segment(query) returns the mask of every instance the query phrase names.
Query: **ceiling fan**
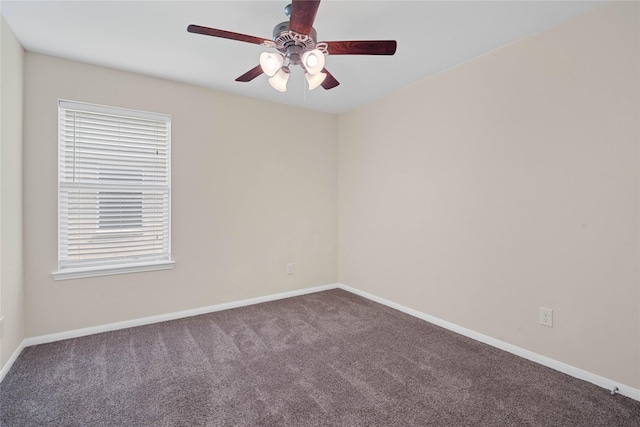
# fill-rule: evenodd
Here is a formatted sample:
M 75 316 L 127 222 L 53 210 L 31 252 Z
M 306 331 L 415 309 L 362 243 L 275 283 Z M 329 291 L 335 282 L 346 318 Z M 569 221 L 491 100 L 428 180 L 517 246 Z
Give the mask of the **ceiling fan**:
M 264 73 L 269 77 L 269 83 L 278 91 L 285 92 L 291 65 L 300 65 L 305 71 L 305 77 L 311 91 L 321 85 L 326 91 L 340 84 L 324 67 L 326 55 L 394 55 L 398 43 L 394 40 L 333 41 L 317 42 L 317 35 L 313 25 L 320 2 L 320 0 L 292 0 L 292 3 L 285 7 L 285 14 L 291 19 L 274 26 L 272 40 L 196 25 L 188 25 L 188 32 L 246 42 L 276 49 L 278 53 L 264 52 L 260 55 L 260 64 L 237 78 L 237 82 L 249 82 Z

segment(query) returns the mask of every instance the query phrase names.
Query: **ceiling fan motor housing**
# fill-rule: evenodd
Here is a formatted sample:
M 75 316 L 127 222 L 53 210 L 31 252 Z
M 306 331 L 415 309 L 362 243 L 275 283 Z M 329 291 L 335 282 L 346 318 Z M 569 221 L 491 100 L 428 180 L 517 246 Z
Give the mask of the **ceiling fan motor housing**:
M 275 44 L 275 48 L 284 54 L 287 54 L 288 48 L 294 45 L 300 46 L 302 49 L 301 53 L 316 48 L 317 40 L 317 35 L 316 30 L 312 28 L 309 35 L 299 34 L 289 30 L 289 21 L 285 21 L 280 23 L 273 28 L 273 39 Z

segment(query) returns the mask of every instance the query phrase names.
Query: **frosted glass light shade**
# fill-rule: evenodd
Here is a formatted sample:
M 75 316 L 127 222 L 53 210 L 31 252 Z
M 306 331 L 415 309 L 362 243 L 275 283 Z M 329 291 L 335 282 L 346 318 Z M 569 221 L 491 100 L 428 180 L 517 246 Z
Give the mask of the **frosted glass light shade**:
M 319 86 L 325 79 L 327 75 L 326 73 L 319 73 L 314 75 L 309 73 L 305 73 L 305 77 L 309 85 L 309 90 L 313 90 Z
M 260 65 L 263 71 L 266 75 L 270 77 L 274 76 L 283 65 L 284 59 L 282 55 L 275 53 L 263 52 L 260 56 Z
M 305 68 L 308 73 L 313 75 L 318 73 L 324 68 L 325 62 L 324 54 L 318 49 L 313 50 L 304 52 L 302 56 L 301 55 L 301 60 Z
M 271 86 L 275 89 L 281 92 L 286 92 L 287 88 L 286 87 L 287 82 L 289 78 L 290 70 L 286 67 L 281 67 L 274 76 L 269 78 L 268 80 Z

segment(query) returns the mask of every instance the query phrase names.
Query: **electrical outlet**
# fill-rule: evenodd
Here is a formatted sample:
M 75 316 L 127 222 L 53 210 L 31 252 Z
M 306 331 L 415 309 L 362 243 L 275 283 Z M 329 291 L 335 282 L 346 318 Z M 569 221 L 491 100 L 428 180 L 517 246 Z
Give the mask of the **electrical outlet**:
M 553 327 L 553 310 L 549 308 L 540 307 L 539 312 L 539 323 L 544 326 L 551 327 Z
M 286 266 L 286 271 L 287 275 L 291 275 L 294 274 L 294 264 L 292 263 L 288 263 Z

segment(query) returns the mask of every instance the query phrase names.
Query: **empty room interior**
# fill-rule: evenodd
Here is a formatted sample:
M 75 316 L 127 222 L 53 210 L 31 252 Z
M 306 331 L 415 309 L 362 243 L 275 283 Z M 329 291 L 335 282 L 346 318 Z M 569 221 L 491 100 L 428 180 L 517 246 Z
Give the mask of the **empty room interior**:
M 639 425 L 640 421 L 640 4 L 636 1 L 292 1 L 286 1 L 130 2 L 1 1 L 0 93 L 0 425 L 558 425 Z

